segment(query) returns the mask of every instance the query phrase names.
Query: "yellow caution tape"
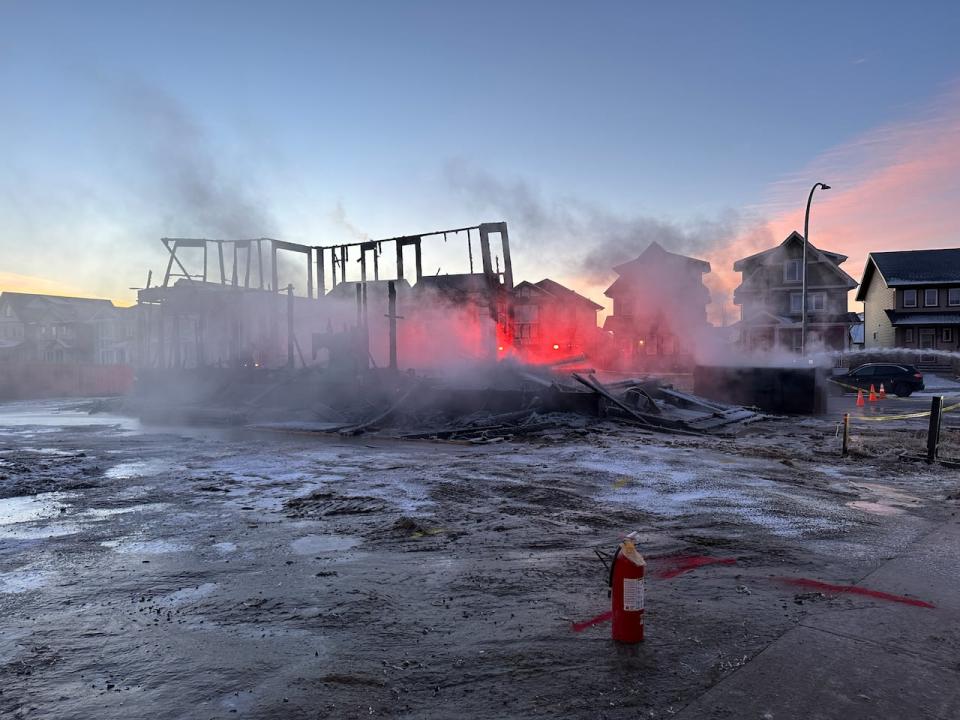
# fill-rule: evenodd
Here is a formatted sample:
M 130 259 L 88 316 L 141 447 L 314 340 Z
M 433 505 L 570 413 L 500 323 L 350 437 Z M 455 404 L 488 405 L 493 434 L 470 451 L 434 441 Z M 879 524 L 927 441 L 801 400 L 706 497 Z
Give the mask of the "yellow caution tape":
M 929 417 L 930 410 L 921 412 L 871 416 L 850 414 L 851 421 L 857 420 L 870 421 L 890 421 L 916 418 Z M 960 402 L 942 408 L 942 413 L 946 413 L 960 408 Z

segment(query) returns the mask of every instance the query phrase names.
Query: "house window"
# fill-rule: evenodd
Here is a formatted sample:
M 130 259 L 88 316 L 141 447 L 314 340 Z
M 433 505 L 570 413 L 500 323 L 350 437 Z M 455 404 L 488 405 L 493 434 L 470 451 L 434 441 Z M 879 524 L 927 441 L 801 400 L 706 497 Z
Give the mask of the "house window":
M 802 263 L 800 259 L 789 259 L 784 262 L 783 267 L 784 282 L 792 283 L 794 282 L 798 282 L 802 281 L 801 272 Z
M 914 331 L 911 327 L 904 330 L 904 339 L 905 343 L 910 344 L 914 343 Z
M 952 328 L 946 327 L 942 329 L 942 342 L 953 342 L 953 335 Z
M 903 295 L 902 295 L 904 307 L 917 307 L 917 289 L 908 289 L 903 291 Z
M 950 288 L 948 291 L 948 304 L 951 306 L 956 306 L 960 305 L 960 288 Z
M 939 305 L 939 293 L 937 289 L 924 289 L 924 307 L 935 307 Z
M 812 292 L 807 294 L 807 310 L 820 312 L 826 310 L 826 292 Z M 800 313 L 802 309 L 802 293 L 791 293 L 790 298 L 790 313 Z

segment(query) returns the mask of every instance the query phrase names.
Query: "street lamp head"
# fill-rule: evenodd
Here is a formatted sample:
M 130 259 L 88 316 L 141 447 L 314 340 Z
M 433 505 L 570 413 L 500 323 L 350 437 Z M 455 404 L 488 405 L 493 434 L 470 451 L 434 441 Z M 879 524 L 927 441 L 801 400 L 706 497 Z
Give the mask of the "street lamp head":
M 819 183 L 821 188 L 824 190 L 828 190 L 832 187 L 824 183 Z

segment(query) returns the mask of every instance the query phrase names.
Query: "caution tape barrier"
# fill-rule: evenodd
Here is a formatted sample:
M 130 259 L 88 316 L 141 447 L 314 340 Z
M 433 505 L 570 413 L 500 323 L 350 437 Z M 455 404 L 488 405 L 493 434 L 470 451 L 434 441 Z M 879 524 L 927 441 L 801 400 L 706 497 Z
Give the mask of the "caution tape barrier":
M 871 416 L 850 414 L 850 421 L 863 421 L 878 422 L 929 417 L 930 411 L 925 411 L 910 413 L 902 413 L 890 415 L 879 415 Z M 960 409 L 960 402 L 943 407 L 941 412 L 946 413 L 955 410 Z

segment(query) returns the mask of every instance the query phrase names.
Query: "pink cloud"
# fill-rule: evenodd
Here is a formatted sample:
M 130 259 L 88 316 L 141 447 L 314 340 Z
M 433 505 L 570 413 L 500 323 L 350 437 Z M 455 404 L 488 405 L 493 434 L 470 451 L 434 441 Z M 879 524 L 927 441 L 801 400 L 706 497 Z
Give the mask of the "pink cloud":
M 713 319 L 718 321 L 720 299 L 729 296 L 741 278 L 731 270 L 733 261 L 779 242 L 793 230 L 803 231 L 803 209 L 810 186 L 817 181 L 828 182 L 834 189 L 817 193 L 811 213 L 810 238 L 815 245 L 850 256 L 843 268 L 859 280 L 868 252 L 879 251 L 960 246 L 960 85 L 955 85 L 912 120 L 886 125 L 825 153 L 795 175 L 771 186 L 767 200 L 749 211 L 765 219 L 725 247 L 717 248 L 709 254 L 714 276 L 710 280 L 714 293 Z

